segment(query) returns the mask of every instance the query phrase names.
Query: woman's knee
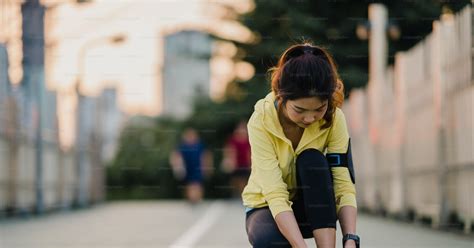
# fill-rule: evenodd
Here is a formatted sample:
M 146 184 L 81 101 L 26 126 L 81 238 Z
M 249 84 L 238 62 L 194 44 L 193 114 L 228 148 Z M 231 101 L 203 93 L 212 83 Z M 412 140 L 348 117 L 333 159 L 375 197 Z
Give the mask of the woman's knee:
M 330 172 L 329 168 L 330 168 L 329 164 L 324 154 L 318 150 L 316 149 L 311 148 L 305 150 L 299 154 L 296 160 L 296 164 L 298 169 L 300 169 L 300 171 L 309 170 L 316 170 L 319 172 Z
M 298 155 L 298 159 L 300 160 L 304 159 L 305 160 L 326 160 L 325 155 L 320 151 L 314 148 L 309 148 L 304 150 Z

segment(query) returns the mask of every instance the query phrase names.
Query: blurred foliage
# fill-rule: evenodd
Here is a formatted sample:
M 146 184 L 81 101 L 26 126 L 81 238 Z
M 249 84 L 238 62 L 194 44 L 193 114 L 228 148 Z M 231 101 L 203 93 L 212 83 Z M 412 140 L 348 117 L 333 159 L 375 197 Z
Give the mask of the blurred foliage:
M 172 119 L 164 118 L 156 121 L 150 118 L 142 117 L 139 118 L 135 117 L 130 121 L 128 126 L 123 131 L 120 138 L 118 152 L 111 164 L 107 166 L 107 199 L 148 198 L 167 198 L 175 196 L 178 187 L 172 178 L 172 173 L 168 164 L 168 155 L 175 145 L 177 134 L 180 124 Z
M 358 25 L 367 23 L 369 4 L 379 2 L 384 3 L 388 10 L 389 22 L 399 27 L 402 36 L 397 40 L 389 40 L 389 62 L 393 64 L 394 54 L 398 51 L 407 50 L 425 37 L 432 29 L 432 22 L 438 19 L 442 13 L 456 12 L 470 2 L 466 0 L 458 1 L 430 1 L 426 0 L 408 1 L 317 1 L 306 0 L 284 1 L 257 0 L 253 11 L 240 17 L 240 22 L 254 32 L 260 39 L 259 44 L 245 44 L 235 43 L 241 52 L 242 59 L 252 64 L 256 70 L 256 75 L 250 80 L 249 84 L 268 84 L 266 73 L 270 66 L 276 65 L 279 57 L 286 48 L 293 44 L 311 40 L 315 44 L 326 48 L 333 54 L 346 88 L 346 96 L 352 88 L 365 86 L 368 79 L 368 41 L 359 39 L 355 32 Z M 253 93 L 256 86 L 249 86 L 249 91 Z M 258 92 L 260 96 L 265 92 Z
M 234 59 L 247 61 L 256 68 L 255 76 L 247 82 L 234 81 L 227 85 L 226 96 L 224 102 L 214 102 L 203 96 L 198 95 L 195 99 L 192 113 L 188 119 L 179 121 L 169 117 L 149 118 L 142 118 L 137 121 L 132 121 L 122 134 L 118 154 L 108 167 L 107 176 L 107 199 L 182 198 L 182 185 L 174 179 L 168 161 L 170 152 L 178 143 L 180 134 L 184 128 L 190 126 L 197 129 L 206 145 L 214 154 L 215 174 L 205 182 L 205 198 L 229 197 L 228 176 L 221 173 L 219 169 L 222 156 L 222 147 L 238 121 L 249 117 L 257 100 L 265 96 L 270 89 L 267 70 L 276 63 L 281 53 L 290 45 L 308 40 L 316 44 L 327 48 L 334 56 L 346 88 L 346 94 L 353 88 L 365 86 L 368 78 L 368 42 L 357 38 L 355 32 L 357 25 L 367 21 L 369 4 L 376 1 L 357 2 L 353 1 L 314 1 L 306 0 L 289 1 L 257 0 L 253 11 L 239 17 L 239 21 L 259 36 L 261 40 L 256 44 L 245 44 L 235 43 L 239 51 Z M 467 1 L 386 1 L 390 22 L 396 23 L 402 32 L 399 40 L 389 40 L 389 59 L 392 63 L 395 52 L 408 49 L 425 37 L 432 30 L 432 22 L 438 19 L 442 12 L 456 12 L 470 2 Z

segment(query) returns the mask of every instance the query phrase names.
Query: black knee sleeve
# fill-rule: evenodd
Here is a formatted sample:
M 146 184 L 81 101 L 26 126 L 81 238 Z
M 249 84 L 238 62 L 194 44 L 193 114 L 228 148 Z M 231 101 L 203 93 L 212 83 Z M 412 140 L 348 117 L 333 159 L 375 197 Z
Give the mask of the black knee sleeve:
M 296 166 L 299 178 L 298 179 L 298 185 L 300 188 L 300 193 L 303 197 L 305 215 L 307 220 L 310 224 L 312 230 L 323 228 L 336 228 L 336 223 L 337 219 L 332 177 L 332 173 L 327 160 L 323 153 L 316 149 L 306 149 L 298 155 L 296 162 Z

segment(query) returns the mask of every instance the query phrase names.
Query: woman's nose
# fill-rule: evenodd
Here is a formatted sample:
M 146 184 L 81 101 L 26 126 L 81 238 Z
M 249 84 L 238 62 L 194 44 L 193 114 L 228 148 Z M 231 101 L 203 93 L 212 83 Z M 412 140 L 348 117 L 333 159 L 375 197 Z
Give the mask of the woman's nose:
M 309 117 L 305 117 L 303 121 L 306 123 L 310 123 L 314 122 L 315 118 L 316 117 L 313 116 Z

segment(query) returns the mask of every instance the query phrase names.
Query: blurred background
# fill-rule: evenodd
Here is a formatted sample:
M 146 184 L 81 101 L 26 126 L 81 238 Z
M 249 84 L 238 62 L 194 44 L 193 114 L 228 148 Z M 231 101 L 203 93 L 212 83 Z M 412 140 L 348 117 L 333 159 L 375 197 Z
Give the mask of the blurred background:
M 358 181 L 356 185 L 359 216 L 358 230 L 365 234 L 367 247 L 386 247 L 398 231 L 398 247 L 474 247 L 474 107 L 474 82 L 472 78 L 472 27 L 473 13 L 470 1 L 331 1 L 199 0 L 185 1 L 119 0 L 0 0 L 0 247 L 248 247 L 240 195 L 249 165 L 246 161 L 245 122 L 252 114 L 254 103 L 270 91 L 268 69 L 276 64 L 281 53 L 292 44 L 310 41 L 329 50 L 334 56 L 345 86 L 346 100 L 343 109 L 347 119 Z M 199 144 L 201 162 L 193 170 L 187 161 L 189 145 Z M 201 176 L 201 183 L 193 186 L 189 184 L 190 169 Z M 59 230 L 63 238 L 44 236 Z M 128 224 L 136 229 L 114 229 Z M 232 217 L 227 221 L 220 220 L 225 214 Z

